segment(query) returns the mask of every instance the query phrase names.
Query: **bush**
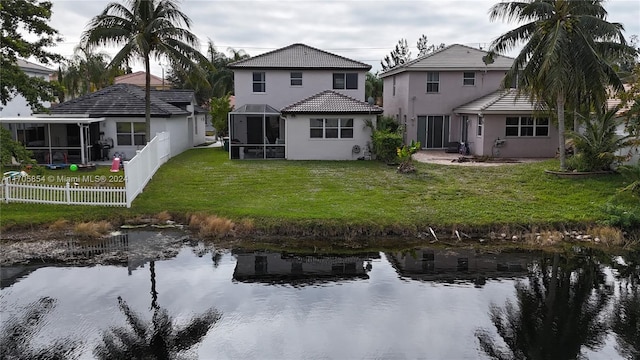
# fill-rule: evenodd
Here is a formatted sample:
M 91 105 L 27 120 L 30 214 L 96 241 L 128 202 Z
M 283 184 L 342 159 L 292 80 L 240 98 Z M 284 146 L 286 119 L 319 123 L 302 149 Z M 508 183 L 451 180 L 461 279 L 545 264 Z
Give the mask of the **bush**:
M 377 130 L 373 132 L 372 138 L 373 152 L 378 160 L 388 163 L 393 163 L 397 161 L 397 149 L 401 147 L 403 143 L 402 135 L 396 132 L 391 132 L 387 130 Z
M 640 228 L 640 208 L 619 205 L 608 203 L 603 209 L 607 216 L 603 223 L 609 226 L 621 228 L 627 230 L 637 229 Z

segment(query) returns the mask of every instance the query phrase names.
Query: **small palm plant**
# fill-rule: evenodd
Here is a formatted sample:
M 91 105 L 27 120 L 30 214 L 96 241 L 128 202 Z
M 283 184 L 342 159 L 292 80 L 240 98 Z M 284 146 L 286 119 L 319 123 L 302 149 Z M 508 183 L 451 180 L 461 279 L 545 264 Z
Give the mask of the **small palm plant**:
M 617 134 L 616 129 L 621 123 L 621 119 L 617 115 L 620 107 L 615 107 L 605 112 L 597 114 L 586 121 L 584 131 L 578 132 L 570 132 L 568 135 L 573 141 L 577 153 L 574 157 L 570 159 L 567 165 L 569 170 L 582 171 L 594 171 L 611 170 L 612 166 L 622 161 L 625 157 L 616 155 L 617 151 L 632 144 L 632 139 L 630 135 L 622 136 Z
M 637 164 L 633 166 L 627 165 L 621 166 L 617 169 L 625 178 L 630 183 L 620 191 L 628 191 L 632 194 L 640 197 L 640 164 Z
M 412 140 L 411 144 L 398 147 L 396 152 L 400 164 L 398 168 L 398 172 L 403 173 L 412 173 L 417 171 L 413 163 L 412 155 L 416 153 L 420 148 L 421 145 L 420 142 L 415 142 Z

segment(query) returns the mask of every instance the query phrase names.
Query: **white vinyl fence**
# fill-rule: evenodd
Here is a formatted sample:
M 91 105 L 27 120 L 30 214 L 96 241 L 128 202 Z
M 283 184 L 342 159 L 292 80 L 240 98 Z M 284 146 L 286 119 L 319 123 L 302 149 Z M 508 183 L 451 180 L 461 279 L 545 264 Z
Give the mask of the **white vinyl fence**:
M 59 204 L 80 205 L 123 206 L 130 207 L 136 196 L 141 193 L 143 189 L 161 165 L 165 163 L 170 157 L 170 136 L 168 132 L 159 133 L 141 150 L 137 151 L 136 156 L 129 161 L 124 163 L 124 177 L 125 187 L 112 187 L 99 185 L 93 186 L 77 186 L 68 182 L 64 185 L 50 185 L 24 181 L 21 177 L 6 178 L 2 179 L 1 198 L 5 203 L 12 202 Z M 34 179 L 40 179 L 39 175 L 30 177 Z

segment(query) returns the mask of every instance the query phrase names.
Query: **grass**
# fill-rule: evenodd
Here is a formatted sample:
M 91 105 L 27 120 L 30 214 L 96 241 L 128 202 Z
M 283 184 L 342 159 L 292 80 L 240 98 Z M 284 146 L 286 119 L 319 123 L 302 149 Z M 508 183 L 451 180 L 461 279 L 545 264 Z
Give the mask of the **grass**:
M 158 171 L 143 193 L 135 200 L 131 209 L 81 206 L 65 206 L 22 204 L 1 204 L 0 211 L 3 228 L 53 223 L 62 218 L 76 221 L 96 221 L 106 219 L 118 221 L 138 216 L 164 213 L 187 223 L 191 215 L 196 214 L 203 218 L 207 215 L 230 219 L 236 224 L 251 223 L 251 228 L 261 232 L 298 235 L 337 235 L 347 233 L 354 235 L 416 233 L 432 227 L 440 232 L 467 229 L 531 228 L 537 226 L 556 228 L 575 225 L 590 226 L 605 218 L 602 206 L 625 186 L 624 178 L 616 174 L 586 179 L 560 179 L 544 173 L 545 169 L 558 168 L 557 160 L 495 167 L 464 167 L 417 163 L 417 174 L 398 174 L 393 167 L 374 161 L 339 162 L 321 161 L 230 161 L 222 148 L 204 148 L 186 151 L 172 159 Z M 208 224 L 211 228 L 229 226 L 220 219 Z M 630 198 L 619 200 L 629 206 L 638 206 L 637 200 Z

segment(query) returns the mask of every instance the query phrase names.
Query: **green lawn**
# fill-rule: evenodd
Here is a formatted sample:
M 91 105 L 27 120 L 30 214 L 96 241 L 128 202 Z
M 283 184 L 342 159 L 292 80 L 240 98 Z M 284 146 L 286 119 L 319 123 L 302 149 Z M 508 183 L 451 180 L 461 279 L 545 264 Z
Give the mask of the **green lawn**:
M 418 173 L 409 175 L 398 174 L 393 167 L 373 161 L 336 162 L 320 161 L 228 161 L 226 152 L 220 148 L 192 149 L 172 159 L 158 171 L 143 193 L 135 200 L 131 209 L 81 206 L 57 206 L 26 204 L 4 204 L 0 206 L 2 226 L 40 224 L 63 218 L 74 220 L 121 219 L 143 214 L 156 214 L 165 210 L 175 215 L 202 212 L 235 219 L 252 218 L 256 227 L 266 229 L 283 224 L 313 226 L 325 225 L 359 227 L 454 228 L 467 228 L 497 226 L 587 224 L 604 219 L 603 206 L 625 183 L 619 175 L 610 175 L 587 179 L 560 179 L 544 173 L 544 169 L 558 168 L 556 160 L 534 163 L 488 167 L 465 167 L 417 163 Z M 637 199 L 627 199 L 628 206 L 637 206 Z

